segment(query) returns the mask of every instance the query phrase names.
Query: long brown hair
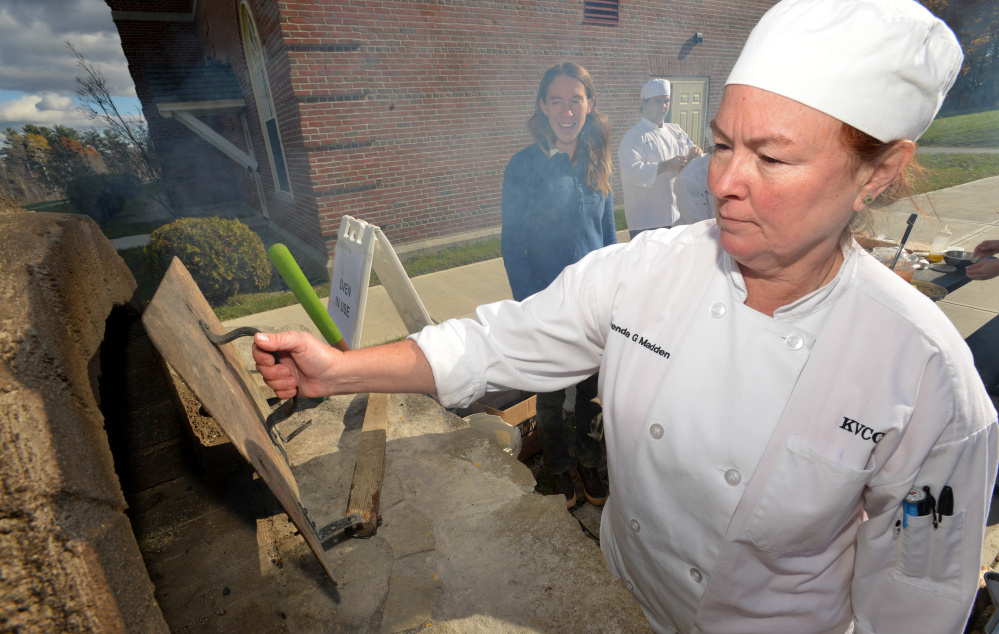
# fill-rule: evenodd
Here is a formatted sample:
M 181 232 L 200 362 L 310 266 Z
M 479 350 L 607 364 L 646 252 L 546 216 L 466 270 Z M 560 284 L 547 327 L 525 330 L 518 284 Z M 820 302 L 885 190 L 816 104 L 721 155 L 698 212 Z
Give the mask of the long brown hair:
M 577 151 L 572 159 L 575 166 L 581 158 L 586 166 L 586 181 L 591 190 L 600 192 L 606 195 L 610 190 L 611 156 L 609 145 L 610 130 L 607 118 L 594 105 L 593 109 L 588 113 L 577 140 Z M 559 76 L 565 75 L 577 80 L 583 85 L 588 99 L 595 99 L 595 90 L 591 75 L 581 66 L 572 62 L 561 62 L 548 69 L 543 75 L 535 102 L 535 111 L 527 124 L 529 130 L 537 142 L 546 150 L 554 147 L 556 138 L 547 117 L 541 109 L 539 102 L 546 100 L 548 89 L 553 80 Z

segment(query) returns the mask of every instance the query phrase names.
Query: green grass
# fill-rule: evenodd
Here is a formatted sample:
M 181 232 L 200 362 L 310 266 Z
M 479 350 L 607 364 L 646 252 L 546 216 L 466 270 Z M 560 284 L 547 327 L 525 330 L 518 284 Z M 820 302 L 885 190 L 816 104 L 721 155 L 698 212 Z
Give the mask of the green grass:
M 403 262 L 403 267 L 410 278 L 414 277 L 500 257 L 501 257 L 500 240 L 497 238 L 473 244 L 451 247 L 438 252 L 413 257 Z
M 56 200 L 52 201 L 41 201 L 29 204 L 22 205 L 23 208 L 33 211 L 38 211 L 54 213 L 66 213 L 75 214 L 79 213 L 73 206 L 69 204 L 68 200 Z
M 223 306 L 212 307 L 220 322 L 248 315 L 284 307 L 299 303 L 291 291 L 279 291 L 239 294 L 230 298 Z M 312 286 L 318 297 L 329 297 L 329 283 Z
M 919 140 L 920 145 L 928 147 L 968 147 L 999 148 L 999 110 L 994 109 L 981 111 L 957 113 L 937 118 Z
M 927 177 L 924 186 L 920 191 L 933 191 L 981 179 L 999 175 L 999 154 L 920 154 L 917 158 L 918 162 L 926 169 Z
M 621 231 L 627 229 L 627 224 L 624 209 L 623 207 L 618 207 L 614 209 L 615 219 L 615 231 Z
M 142 193 L 134 198 L 128 199 L 122 211 L 116 216 L 107 222 L 101 229 L 108 239 L 147 234 L 160 227 L 173 221 L 175 218 L 166 218 L 149 221 L 137 220 L 136 216 L 142 213 L 147 205 L 159 205 L 151 197 L 163 191 L 159 183 L 144 183 Z M 55 213 L 81 214 L 67 199 L 53 201 L 43 201 L 22 205 L 27 210 Z

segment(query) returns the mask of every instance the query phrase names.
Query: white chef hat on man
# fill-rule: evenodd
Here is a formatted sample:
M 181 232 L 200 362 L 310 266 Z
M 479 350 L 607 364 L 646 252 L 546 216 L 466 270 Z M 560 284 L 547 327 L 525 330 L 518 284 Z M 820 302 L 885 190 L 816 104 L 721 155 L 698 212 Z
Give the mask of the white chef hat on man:
M 808 105 L 885 142 L 902 139 L 915 141 L 930 125 L 957 76 L 964 58 L 960 45 L 951 29 L 914 0 L 782 0 L 766 13 L 752 31 L 726 83 L 758 87 Z
M 641 99 L 644 101 L 656 96 L 665 96 L 669 97 L 671 93 L 670 84 L 667 80 L 661 78 L 657 78 L 649 81 L 641 88 Z

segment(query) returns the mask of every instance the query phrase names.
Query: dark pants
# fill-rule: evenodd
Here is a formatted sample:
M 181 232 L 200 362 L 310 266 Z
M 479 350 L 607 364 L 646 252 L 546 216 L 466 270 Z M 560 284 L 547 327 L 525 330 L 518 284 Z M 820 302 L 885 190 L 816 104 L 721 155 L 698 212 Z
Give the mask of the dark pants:
M 537 419 L 545 469 L 555 474 L 562 474 L 570 469 L 570 457 L 564 442 L 563 411 L 563 404 L 565 400 L 565 389 L 549 393 L 539 393 L 537 397 Z M 575 440 L 575 451 L 577 463 L 585 468 L 596 468 L 599 464 L 601 452 L 600 442 L 590 435 L 592 423 L 601 410 L 600 405 L 593 400 L 597 397 L 598 374 L 596 374 L 576 385 L 575 416 L 576 431 Z

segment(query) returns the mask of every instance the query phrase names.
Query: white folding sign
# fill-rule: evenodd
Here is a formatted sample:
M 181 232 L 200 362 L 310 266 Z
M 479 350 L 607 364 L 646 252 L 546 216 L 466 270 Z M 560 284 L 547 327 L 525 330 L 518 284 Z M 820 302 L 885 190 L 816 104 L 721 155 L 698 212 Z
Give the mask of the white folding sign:
M 329 270 L 331 283 L 328 311 L 341 333 L 352 349 L 360 345 L 363 316 L 374 248 L 374 226 L 343 215 L 336 245 L 333 270 Z
M 342 216 L 331 276 L 331 291 L 328 310 L 352 348 L 359 347 L 371 269 L 374 270 L 410 334 L 434 323 L 419 297 L 394 250 L 380 228 L 348 216 Z

